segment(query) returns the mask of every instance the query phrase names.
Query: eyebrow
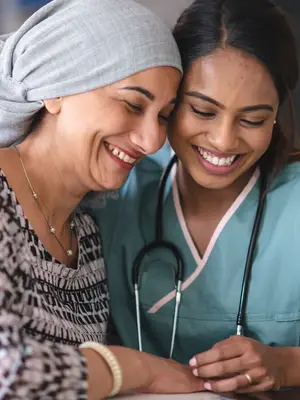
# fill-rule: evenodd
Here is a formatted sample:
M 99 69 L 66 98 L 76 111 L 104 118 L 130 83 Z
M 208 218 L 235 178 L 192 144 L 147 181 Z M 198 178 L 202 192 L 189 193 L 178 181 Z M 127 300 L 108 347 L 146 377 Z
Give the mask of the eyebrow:
M 118 89 L 123 90 L 135 91 L 142 94 L 143 95 L 148 99 L 151 101 L 153 101 L 155 100 L 155 96 L 148 90 L 142 87 L 138 86 L 126 86 Z M 174 98 L 168 103 L 171 104 L 175 104 L 176 102 L 176 98 Z
M 208 102 L 215 105 L 221 109 L 225 109 L 225 106 L 213 99 L 208 96 L 207 96 L 200 92 L 194 91 L 190 91 L 185 93 L 188 96 L 197 98 Z M 274 108 L 271 105 L 267 104 L 257 104 L 259 105 L 250 106 L 246 106 L 239 109 L 237 110 L 240 112 L 251 112 L 260 110 L 264 110 L 274 112 Z
M 120 88 L 120 90 L 126 90 L 135 91 L 140 93 L 146 97 L 151 101 L 154 101 L 155 99 L 155 97 L 151 92 L 144 88 L 139 86 L 128 86 Z

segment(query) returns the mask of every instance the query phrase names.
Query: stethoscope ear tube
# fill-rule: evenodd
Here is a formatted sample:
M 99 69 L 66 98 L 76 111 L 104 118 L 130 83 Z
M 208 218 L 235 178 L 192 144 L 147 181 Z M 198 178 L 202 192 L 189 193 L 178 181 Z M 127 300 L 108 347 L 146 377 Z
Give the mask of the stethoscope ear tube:
M 249 286 L 251 278 L 251 274 L 254 254 L 260 229 L 263 213 L 265 208 L 267 191 L 267 180 L 265 175 L 261 175 L 260 192 L 258 204 L 249 245 L 247 255 L 244 272 L 242 285 L 240 297 L 239 308 L 236 322 L 237 330 L 236 334 L 240 336 L 244 335 L 245 318 L 248 295 Z
M 174 244 L 163 240 L 159 241 L 154 241 L 143 247 L 137 256 L 134 262 L 132 272 L 132 279 L 134 288 L 135 302 L 136 318 L 138 342 L 139 351 L 143 351 L 141 327 L 140 301 L 139 294 L 139 280 L 143 261 L 146 255 L 149 255 L 153 251 L 159 249 L 167 249 L 173 254 L 176 260 L 176 271 L 174 267 L 175 281 L 175 288 L 176 292 L 175 299 L 175 306 L 172 331 L 171 341 L 169 357 L 172 358 L 175 342 L 180 304 L 181 302 L 181 288 L 184 276 L 184 262 L 179 250 Z
M 135 259 L 133 264 L 132 275 L 132 282 L 134 287 L 138 344 L 139 350 L 142 351 L 142 344 L 141 321 L 139 291 L 139 282 L 142 264 L 146 255 L 157 249 L 165 249 L 172 253 L 176 260 L 176 269 L 173 268 L 175 276 L 175 305 L 171 341 L 169 357 L 172 357 L 173 353 L 177 328 L 179 309 L 181 299 L 182 283 L 184 279 L 184 262 L 180 250 L 177 246 L 170 242 L 163 240 L 163 213 L 164 191 L 167 180 L 173 166 L 177 160 L 176 154 L 171 160 L 163 174 L 159 186 L 156 212 L 155 231 L 155 240 L 142 248 Z M 256 245 L 266 201 L 267 189 L 267 181 L 266 176 L 262 174 L 260 184 L 260 191 L 258 204 L 247 254 L 240 297 L 239 308 L 236 321 L 237 327 L 237 335 L 244 335 L 245 316 L 251 272 Z

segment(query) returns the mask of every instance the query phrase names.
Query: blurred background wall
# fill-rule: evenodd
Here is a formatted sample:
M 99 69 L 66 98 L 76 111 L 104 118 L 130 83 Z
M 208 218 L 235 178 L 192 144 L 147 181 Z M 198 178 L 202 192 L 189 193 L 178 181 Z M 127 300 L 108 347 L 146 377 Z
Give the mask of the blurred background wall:
M 24 20 L 34 11 L 48 2 L 50 0 L 0 0 L 0 33 L 5 33 L 10 32 L 19 27 Z M 193 0 L 136 0 L 154 11 L 171 27 L 174 25 L 178 17 L 183 9 L 193 2 Z M 291 24 L 297 37 L 299 60 L 300 58 L 300 0 L 272 0 L 277 4 L 287 13 Z M 294 97 L 297 125 L 298 131 L 300 131 L 300 82 Z

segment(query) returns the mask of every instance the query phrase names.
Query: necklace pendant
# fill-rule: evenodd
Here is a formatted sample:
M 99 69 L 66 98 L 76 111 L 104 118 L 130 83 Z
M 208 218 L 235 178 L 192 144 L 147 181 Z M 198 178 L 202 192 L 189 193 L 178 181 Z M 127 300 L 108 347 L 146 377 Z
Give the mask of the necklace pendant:
M 73 255 L 73 251 L 70 249 L 69 248 L 66 252 L 67 257 L 68 256 L 72 256 Z
M 50 233 L 54 234 L 55 236 L 56 231 L 54 227 L 50 226 Z
M 33 192 L 33 196 L 36 201 L 38 198 L 38 197 L 37 193 Z

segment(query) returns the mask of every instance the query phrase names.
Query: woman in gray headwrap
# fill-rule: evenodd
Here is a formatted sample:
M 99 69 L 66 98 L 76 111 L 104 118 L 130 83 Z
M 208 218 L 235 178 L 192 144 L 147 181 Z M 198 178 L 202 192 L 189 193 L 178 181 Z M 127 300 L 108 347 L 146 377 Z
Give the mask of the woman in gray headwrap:
M 19 399 L 98 399 L 124 391 L 136 389 L 151 392 L 187 392 L 201 389 L 203 385 L 190 374 L 188 367 L 123 348 L 105 346 L 109 310 L 105 270 L 97 230 L 91 218 L 84 214 L 72 212 L 90 190 L 116 189 L 123 184 L 134 165 L 147 154 L 154 152 L 164 143 L 167 120 L 173 108 L 181 73 L 180 57 L 172 36 L 156 16 L 140 5 L 130 0 L 54 0 L 36 13 L 2 44 L 0 59 L 0 147 L 0 152 L 0 398 Z

